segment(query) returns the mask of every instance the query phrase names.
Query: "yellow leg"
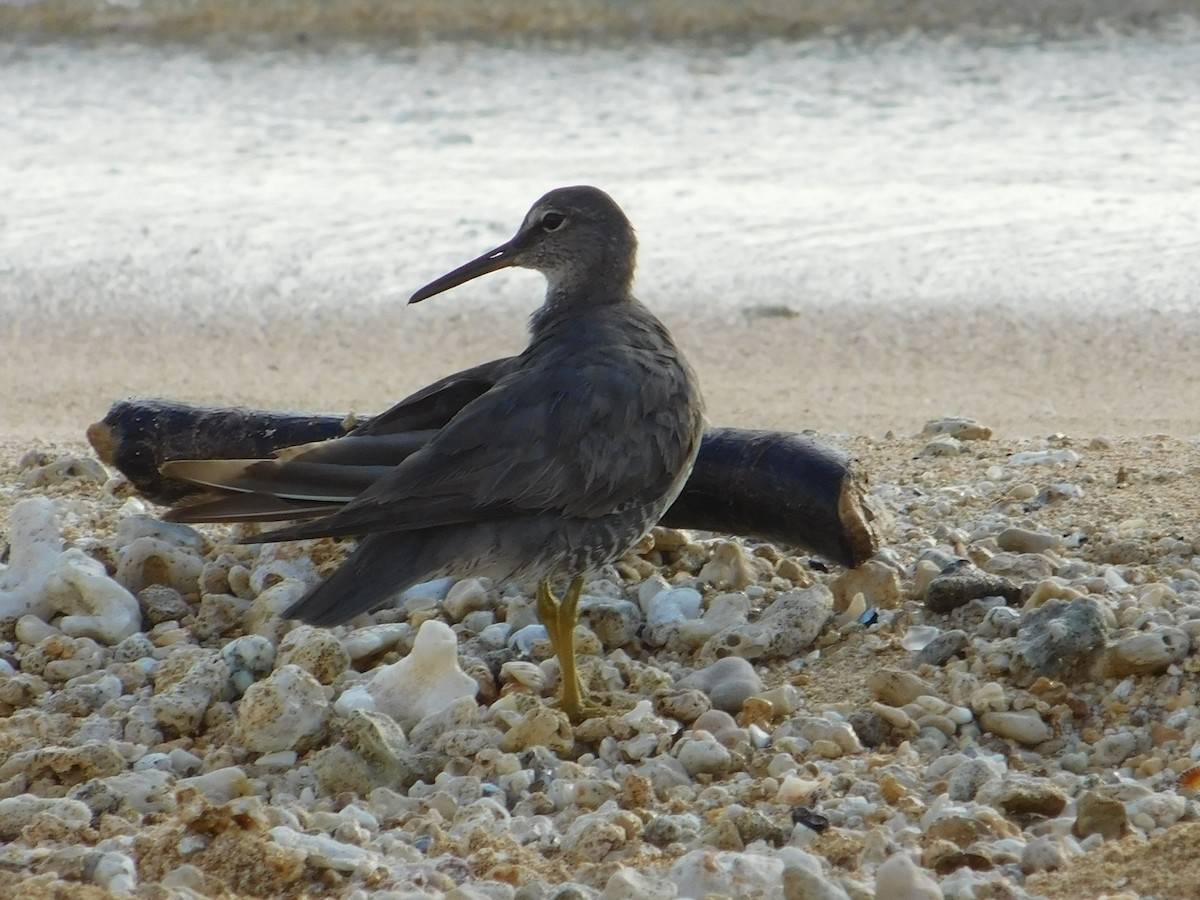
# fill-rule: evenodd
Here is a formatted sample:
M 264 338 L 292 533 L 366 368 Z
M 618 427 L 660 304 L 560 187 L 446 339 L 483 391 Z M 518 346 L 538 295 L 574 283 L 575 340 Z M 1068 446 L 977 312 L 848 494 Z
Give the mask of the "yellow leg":
M 561 602 L 555 597 L 546 581 L 539 582 L 537 590 L 537 612 L 542 623 L 546 628 L 551 645 L 559 662 L 562 675 L 563 691 L 559 705 L 573 722 L 577 722 L 589 715 L 585 708 L 576 663 L 574 632 L 578 617 L 578 608 L 583 585 L 582 575 L 573 578 Z

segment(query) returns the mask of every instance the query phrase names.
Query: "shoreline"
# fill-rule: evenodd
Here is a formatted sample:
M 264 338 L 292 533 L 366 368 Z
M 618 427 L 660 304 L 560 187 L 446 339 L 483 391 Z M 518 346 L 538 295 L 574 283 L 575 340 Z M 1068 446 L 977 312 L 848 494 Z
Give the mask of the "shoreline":
M 929 419 L 950 415 L 974 417 L 1003 438 L 1171 435 L 1178 438 L 1200 437 L 1200 367 L 1195 364 L 1200 327 L 1187 313 L 1035 313 L 1012 308 L 908 308 L 855 306 L 794 310 L 779 308 L 689 316 L 675 305 L 660 313 L 700 375 L 711 423 L 839 435 L 917 434 Z M 158 396 L 207 405 L 240 405 L 269 409 L 375 413 L 437 378 L 479 362 L 523 349 L 525 314 L 505 310 L 467 309 L 411 315 L 400 306 L 303 317 L 271 308 L 244 317 L 114 314 L 64 322 L 37 315 L 15 320 L 5 336 L 0 373 L 8 388 L 0 397 L 0 433 L 8 444 L 83 440 L 85 429 L 123 396 Z

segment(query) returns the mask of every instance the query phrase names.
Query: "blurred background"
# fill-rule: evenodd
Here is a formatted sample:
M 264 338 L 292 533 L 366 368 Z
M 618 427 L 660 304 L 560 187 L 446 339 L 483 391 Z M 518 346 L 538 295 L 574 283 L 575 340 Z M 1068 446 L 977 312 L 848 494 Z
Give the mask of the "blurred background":
M 403 306 L 412 289 L 511 236 L 528 206 L 552 186 L 592 182 L 615 196 L 642 239 L 637 292 L 665 318 L 699 366 L 714 420 L 736 424 L 858 432 L 919 429 L 922 415 L 971 414 L 1018 435 L 1064 430 L 1200 432 L 1200 0 L 1028 2 L 529 2 L 143 0 L 0 0 L 0 379 L 0 430 L 15 435 L 74 436 L 122 394 L 163 394 L 201 402 L 374 411 L 449 370 L 517 351 L 542 290 L 539 275 L 509 270 L 412 309 Z

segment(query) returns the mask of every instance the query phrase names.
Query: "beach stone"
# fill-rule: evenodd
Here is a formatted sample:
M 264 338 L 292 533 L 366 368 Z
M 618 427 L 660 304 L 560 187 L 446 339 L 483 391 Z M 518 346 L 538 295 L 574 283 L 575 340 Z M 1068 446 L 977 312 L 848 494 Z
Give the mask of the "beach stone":
M 1121 678 L 1131 675 L 1155 675 L 1166 671 L 1171 665 L 1185 659 L 1191 648 L 1191 641 L 1187 633 L 1181 629 L 1172 627 L 1159 627 L 1152 630 L 1134 634 L 1118 639 L 1107 648 L 1101 658 L 1099 666 L 1100 677 Z
M 171 587 L 183 594 L 196 594 L 204 564 L 197 551 L 155 537 L 145 536 L 138 538 L 121 550 L 114 579 L 129 591 L 135 593 L 152 584 L 159 584 Z
M 963 631 L 955 629 L 941 633 L 914 655 L 914 666 L 927 665 L 938 667 L 944 666 L 951 658 L 965 654 L 970 642 L 968 635 Z
M 206 641 L 234 631 L 240 631 L 244 620 L 251 606 L 251 602 L 229 593 L 225 594 L 203 594 L 191 629 L 199 640 Z
M 54 610 L 65 614 L 57 624 L 62 632 L 72 637 L 93 639 L 107 646 L 113 646 L 141 629 L 141 611 L 133 594 L 117 581 L 109 577 L 103 563 L 90 557 L 78 548 L 70 548 L 58 556 L 41 589 Z
M 1128 731 L 1124 731 L 1102 737 L 1094 743 L 1091 752 L 1091 760 L 1093 765 L 1100 766 L 1116 766 L 1122 763 L 1136 752 L 1138 747 L 1138 740 L 1136 735 Z
M 304 752 L 323 740 L 330 713 L 329 703 L 321 684 L 308 672 L 296 665 L 288 664 L 275 669 L 266 679 L 250 686 L 246 691 L 238 708 L 238 736 L 243 746 L 255 753 L 269 753 L 285 750 Z
M 820 873 L 798 865 L 786 864 L 783 873 L 783 900 L 849 900 L 849 895 L 839 887 L 828 880 Z
M 972 600 L 990 597 L 1002 597 L 1008 605 L 1018 603 L 1020 596 L 1020 587 L 1005 578 L 980 571 L 971 566 L 955 565 L 950 572 L 940 575 L 929 582 L 924 595 L 924 605 L 933 612 L 946 613 L 964 605 Z
M 718 660 L 684 677 L 678 682 L 677 687 L 683 689 L 695 688 L 710 698 L 713 707 L 731 713 L 739 712 L 747 699 L 763 691 L 763 684 L 753 666 L 746 660 L 737 656 L 730 656 Z
M 737 625 L 716 634 L 707 641 L 699 654 L 701 658 L 719 658 L 732 655 L 756 660 L 789 659 L 798 655 L 815 641 L 832 613 L 833 595 L 824 585 L 818 584 L 806 589 L 793 590 L 782 593 L 763 613 L 758 622 Z
M 268 639 L 260 635 L 244 635 L 229 642 L 220 651 L 220 658 L 226 662 L 229 668 L 229 678 L 235 692 L 238 696 L 242 695 L 249 686 L 269 673 L 274 666 L 276 658 L 276 648 Z
M 1040 532 L 1013 526 L 1002 530 L 996 537 L 997 544 L 1001 550 L 1020 554 L 1029 553 L 1038 554 L 1048 550 L 1059 550 L 1063 544 L 1059 535 Z
M 866 747 L 876 748 L 886 744 L 891 740 L 894 732 L 892 727 L 887 720 L 872 710 L 857 710 L 848 716 L 848 722 L 853 729 L 859 740 Z
M 185 674 L 164 690 L 156 683 L 158 691 L 151 699 L 150 704 L 159 725 L 178 734 L 189 734 L 197 729 L 210 706 L 223 695 L 230 686 L 230 666 L 224 659 L 208 651 L 200 651 L 199 658 L 187 669 Z
M 987 711 L 978 718 L 983 729 L 1000 737 L 1007 738 L 1025 746 L 1034 746 L 1050 739 L 1054 733 L 1034 708 L 1016 711 Z
M 665 847 L 674 843 L 691 843 L 699 834 L 702 824 L 699 817 L 694 814 L 667 814 L 655 815 L 643 828 L 643 838 L 647 843 L 659 847 Z
M 609 650 L 628 646 L 635 641 L 643 623 L 643 616 L 637 604 L 627 600 L 604 597 L 585 597 L 580 604 L 579 618 L 581 623 L 589 627 L 605 648 Z
M 180 621 L 191 614 L 191 608 L 179 591 L 166 585 L 156 584 L 145 587 L 137 593 L 137 597 L 144 621 L 150 625 L 157 625 L 167 621 Z
M 1020 865 L 1022 872 L 1028 875 L 1036 872 L 1047 871 L 1053 871 L 1063 868 L 1067 862 L 1067 857 L 1060 842 L 1050 835 L 1043 835 L 1033 839 L 1026 845 L 1021 854 Z
M 964 802 L 973 800 L 982 786 L 997 777 L 997 773 L 991 764 L 982 759 L 976 758 L 966 760 L 954 769 L 947 782 L 947 795 L 949 799 L 958 802 Z
M 445 707 L 460 697 L 477 697 L 479 684 L 459 667 L 456 636 L 449 626 L 438 620 L 430 619 L 422 623 L 410 653 L 396 663 L 377 669 L 365 688 L 379 710 L 393 716 L 402 727 L 411 728 L 426 715 Z
M 713 708 L 713 701 L 704 691 L 697 688 L 669 690 L 655 697 L 655 702 L 658 710 L 662 715 L 688 725 L 695 721 L 700 715 Z
M 698 576 L 701 584 L 712 584 L 716 589 L 735 590 L 742 590 L 757 580 L 755 569 L 743 545 L 737 541 L 728 540 L 717 543 L 713 550 L 712 558 L 701 569 Z
M 954 457 L 962 454 L 966 450 L 959 440 L 951 436 L 943 435 L 929 442 L 919 451 L 918 456 L 935 458 L 940 457 Z
M 700 898 L 712 895 L 743 898 L 779 896 L 782 892 L 783 861 L 778 858 L 754 853 L 700 849 L 687 853 L 673 865 L 668 876 L 675 885 L 681 897 Z
M 882 668 L 866 676 L 866 688 L 876 700 L 886 704 L 890 707 L 905 707 L 924 694 L 931 694 L 932 690 L 925 679 L 912 672 L 907 672 L 898 668 Z
M 886 859 L 877 869 L 875 881 L 875 897 L 893 900 L 943 900 L 943 893 L 932 877 L 923 870 L 904 852 L 897 852 Z
M 1047 779 L 1018 776 L 1010 776 L 1002 782 L 989 799 L 991 803 L 1006 814 L 1012 816 L 1024 816 L 1033 815 L 1051 818 L 1059 815 L 1066 807 L 1068 800 L 1067 795 Z
M 13 507 L 9 517 L 7 565 L 0 566 L 0 620 L 14 619 L 31 614 L 44 621 L 49 621 L 54 612 L 54 608 L 44 590 L 44 586 L 62 552 L 62 544 L 53 501 L 44 497 L 29 497 L 18 501 Z
M 486 585 L 479 578 L 465 578 L 454 583 L 448 590 L 442 602 L 442 608 L 451 622 L 461 622 L 469 613 L 488 609 L 492 606 Z
M 1054 566 L 1050 559 L 1043 555 L 1035 553 L 1015 553 L 1001 552 L 984 562 L 981 567 L 985 572 L 1017 583 L 1028 582 L 1037 582 L 1054 575 Z M 1008 601 L 1015 603 L 1016 599 Z
M 574 736 L 569 719 L 565 713 L 558 709 L 537 705 L 527 711 L 504 735 L 500 743 L 500 749 L 506 752 L 519 752 L 535 747 L 544 747 L 556 753 L 569 753 L 574 744 Z
M 413 628 L 408 622 L 373 625 L 354 630 L 342 638 L 343 647 L 353 663 L 358 663 L 391 651 L 411 637 Z
M 746 623 L 751 604 L 748 596 L 743 592 L 720 594 L 710 599 L 706 608 L 700 618 L 682 620 L 678 622 L 675 632 L 682 646 L 691 648 L 698 647 L 704 644 L 720 632 L 733 629 Z M 765 645 L 765 639 L 759 642 Z
M 604 900 L 672 900 L 678 896 L 678 890 L 674 884 L 661 878 L 642 873 L 633 868 L 619 868 L 609 878 L 605 885 L 602 896 Z
M 923 427 L 921 434 L 925 436 L 947 435 L 962 441 L 976 440 L 985 441 L 991 438 L 993 433 L 991 428 L 970 417 L 954 416 L 947 416 L 927 421 Z
M 722 775 L 730 771 L 733 761 L 731 753 L 715 738 L 698 736 L 690 739 L 685 738 L 680 741 L 674 752 L 676 757 L 690 775 Z M 705 733 L 697 731 L 697 735 Z
M 0 840 L 15 841 L 19 839 L 23 830 L 43 818 L 55 820 L 71 831 L 77 831 L 88 826 L 92 818 L 92 813 L 88 806 L 81 801 L 63 798 L 43 798 L 28 793 L 17 796 L 0 799 Z
M 1027 686 L 1041 676 L 1060 681 L 1068 678 L 1093 662 L 1104 646 L 1108 629 L 1098 602 L 1088 595 L 1068 602 L 1052 599 L 1027 614 L 1017 635 L 1011 664 L 1013 677 L 1018 685 Z
M 322 749 L 313 755 L 310 764 L 314 775 L 323 792 L 329 794 L 351 792 L 365 797 L 377 788 L 406 788 L 417 780 L 415 761 L 404 732 L 391 718 L 381 713 L 365 710 L 353 710 L 341 723 L 341 742 Z
M 868 607 L 886 609 L 893 609 L 900 605 L 902 597 L 898 573 L 894 568 L 879 560 L 872 559 L 853 569 L 848 569 L 835 579 L 830 586 L 834 595 L 834 612 L 843 612 L 849 607 L 856 595 L 861 593 Z
M 327 629 L 301 625 L 286 634 L 277 647 L 277 665 L 296 665 L 309 673 L 320 683 L 326 685 L 332 684 L 337 677 L 350 668 L 351 659 L 342 642 Z
M 1112 797 L 1106 796 L 1095 791 L 1086 791 L 1078 798 L 1077 805 L 1076 819 L 1071 831 L 1076 837 L 1085 838 L 1093 834 L 1099 834 L 1106 840 L 1117 839 L 1123 836 L 1129 829 L 1128 817 L 1124 804 Z

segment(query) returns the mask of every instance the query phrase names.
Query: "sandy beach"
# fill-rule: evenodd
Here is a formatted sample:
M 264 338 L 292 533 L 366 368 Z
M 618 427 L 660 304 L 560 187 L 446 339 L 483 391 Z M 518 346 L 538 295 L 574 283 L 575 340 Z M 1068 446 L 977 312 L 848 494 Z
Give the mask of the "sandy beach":
M 927 310 L 848 308 L 842 309 L 754 309 L 719 318 L 669 309 L 664 316 L 700 374 L 712 423 L 847 435 L 916 434 L 928 419 L 951 414 L 975 417 L 1006 437 L 1040 437 L 1059 432 L 1079 437 L 1165 434 L 1183 438 L 1200 435 L 1200 329 L 1194 316 L 1147 313 L 1073 315 L 1069 309 L 1044 314 L 974 307 Z M 187 312 L 122 320 L 102 316 L 81 321 L 21 315 L 8 322 L 1 370 L 6 389 L 0 396 L 0 433 L 9 444 L 82 439 L 84 430 L 122 396 L 159 396 L 212 405 L 243 405 L 270 409 L 375 412 L 440 376 L 485 360 L 519 352 L 525 339 L 523 313 L 429 311 L 397 302 L 387 310 L 336 313 L 233 317 L 192 316 Z
M 0 46 L 0 106 L 16 110 L 0 146 L 0 894 L 30 897 L 334 897 L 349 900 L 626 900 L 696 898 L 1187 898 L 1200 882 L 1200 330 L 1194 148 L 1200 138 L 1195 21 L 1116 35 L 1087 19 L 1059 42 L 1065 4 L 1035 33 L 976 41 L 971 4 L 914 5 L 888 38 L 844 42 L 803 21 L 811 41 L 778 42 L 750 4 L 741 19 L 749 46 L 693 45 L 679 39 L 724 30 L 731 5 L 707 5 L 698 31 L 688 5 L 656 4 L 656 19 L 630 18 L 628 3 L 567 4 L 619 18 L 616 40 L 582 48 L 417 40 L 390 4 L 153 4 L 80 3 L 14 5 L 3 14 L 32 37 Z M 583 180 L 610 189 L 637 225 L 642 248 L 637 287 L 697 369 L 712 424 L 812 432 L 856 458 L 881 529 L 877 554 L 854 571 L 756 537 L 660 529 L 587 583 L 577 638 L 588 688 L 611 712 L 575 725 L 553 706 L 559 675 L 527 589 L 475 579 L 429 586 L 335 630 L 285 623 L 279 614 L 343 558 L 331 540 L 248 547 L 229 526 L 173 526 L 90 451 L 84 431 L 121 397 L 161 397 L 204 405 L 372 414 L 447 373 L 520 350 L 543 287 L 534 274 L 505 272 L 410 308 L 409 291 L 507 238 L 538 192 Z M 190 40 L 216 22 L 275 35 L 261 46 Z M 319 50 L 273 28 L 299 11 L 334 44 Z M 496 7 L 508 35 L 560 33 L 573 19 L 531 31 L 516 0 Z M 388 24 L 397 46 L 340 45 Z M 959 416 L 983 425 L 947 437 L 923 429 Z M 1144 6 L 1162 17 L 1195 7 L 1180 0 Z M 827 9 L 858 34 L 856 5 Z M 471 19 L 471 3 L 427 8 Z

